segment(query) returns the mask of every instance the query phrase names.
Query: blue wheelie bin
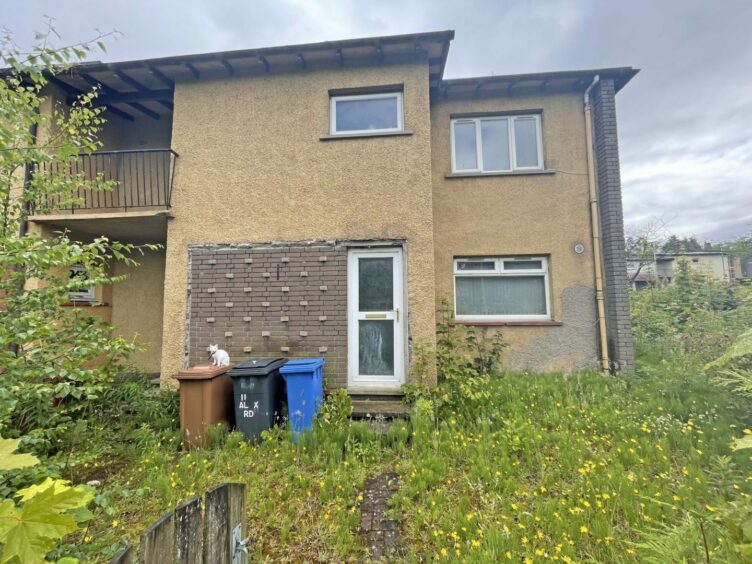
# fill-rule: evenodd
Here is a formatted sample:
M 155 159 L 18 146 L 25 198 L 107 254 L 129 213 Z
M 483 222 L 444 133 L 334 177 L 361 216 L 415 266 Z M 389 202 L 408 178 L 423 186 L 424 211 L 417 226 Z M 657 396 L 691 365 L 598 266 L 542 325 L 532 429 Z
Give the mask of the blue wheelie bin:
M 279 370 L 285 381 L 287 389 L 288 413 L 293 431 L 294 440 L 303 430 L 312 428 L 314 417 L 323 400 L 323 366 L 325 362 L 323 358 L 307 358 L 288 361 L 285 365 L 281 366 Z

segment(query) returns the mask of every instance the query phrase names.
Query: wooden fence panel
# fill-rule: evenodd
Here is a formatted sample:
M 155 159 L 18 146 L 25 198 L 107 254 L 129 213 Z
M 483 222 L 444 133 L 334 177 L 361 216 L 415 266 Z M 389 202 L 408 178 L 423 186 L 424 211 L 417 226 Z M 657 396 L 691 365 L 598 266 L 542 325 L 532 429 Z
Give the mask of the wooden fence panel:
M 228 514 L 229 510 L 229 484 L 223 484 L 206 492 L 205 501 L 204 546 L 204 552 L 205 562 L 211 562 L 215 564 L 231 564 L 229 543 L 230 533 Z
M 170 512 L 158 520 L 142 534 L 140 542 L 140 560 L 142 564 L 163 564 L 173 561 L 175 550 L 174 546 L 175 536 L 174 513 Z
M 125 548 L 122 550 L 109 561 L 109 564 L 136 564 L 137 560 L 136 556 L 136 552 L 132 545 L 127 544 Z
M 232 564 L 233 558 L 232 534 L 234 530 L 238 541 L 245 538 L 246 490 L 245 483 L 227 483 L 216 487 L 206 492 L 203 508 L 201 497 L 196 497 L 184 503 L 152 524 L 141 536 L 138 552 L 129 544 L 111 560 L 109 564 L 170 564 L 174 562 L 182 564 Z
M 175 510 L 175 561 L 184 564 L 203 564 L 202 530 L 202 502 L 201 497 L 196 497 L 178 506 Z

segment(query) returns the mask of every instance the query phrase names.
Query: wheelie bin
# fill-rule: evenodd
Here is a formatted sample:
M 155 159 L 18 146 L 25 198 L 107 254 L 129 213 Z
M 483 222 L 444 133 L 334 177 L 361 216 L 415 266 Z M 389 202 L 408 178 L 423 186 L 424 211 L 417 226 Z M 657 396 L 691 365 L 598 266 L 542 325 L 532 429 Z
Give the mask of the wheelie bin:
M 323 358 L 292 359 L 283 365 L 279 370 L 286 383 L 287 390 L 288 414 L 293 431 L 294 440 L 304 430 L 312 427 L 314 418 L 323 400 L 323 366 L 325 362 Z
M 286 363 L 286 358 L 258 358 L 237 363 L 234 368 L 227 373 L 232 380 L 236 427 L 245 437 L 249 441 L 260 440 L 261 432 L 273 426 L 280 411 L 280 393 L 281 381 L 278 370 Z

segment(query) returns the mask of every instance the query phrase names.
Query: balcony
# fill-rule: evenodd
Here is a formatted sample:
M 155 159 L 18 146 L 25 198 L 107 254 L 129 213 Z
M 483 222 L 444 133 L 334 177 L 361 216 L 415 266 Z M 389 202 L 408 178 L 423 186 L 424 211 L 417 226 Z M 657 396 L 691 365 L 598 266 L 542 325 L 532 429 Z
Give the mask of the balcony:
M 82 174 L 88 181 L 99 178 L 103 181 L 115 183 L 112 190 L 93 191 L 80 189 L 72 194 L 73 203 L 58 204 L 62 199 L 53 197 L 38 207 L 52 213 L 65 210 L 70 213 L 85 211 L 122 211 L 158 208 L 166 209 L 170 207 L 172 185 L 176 161 L 178 154 L 171 149 L 158 148 L 154 149 L 105 151 L 80 156 L 78 160 L 70 169 L 70 174 Z M 52 173 L 58 175 L 62 172 L 57 162 L 41 168 L 36 174 Z
M 112 183 L 112 189 L 93 191 L 82 187 L 66 198 L 52 196 L 36 205 L 29 220 L 39 224 L 46 224 L 93 235 L 105 235 L 122 240 L 160 242 L 166 238 L 166 220 L 169 216 L 174 174 L 178 154 L 170 148 L 151 148 L 153 149 L 103 151 L 82 155 L 71 165 L 64 169 L 56 163 L 40 167 L 35 174 L 80 175 L 87 180 L 97 180 Z

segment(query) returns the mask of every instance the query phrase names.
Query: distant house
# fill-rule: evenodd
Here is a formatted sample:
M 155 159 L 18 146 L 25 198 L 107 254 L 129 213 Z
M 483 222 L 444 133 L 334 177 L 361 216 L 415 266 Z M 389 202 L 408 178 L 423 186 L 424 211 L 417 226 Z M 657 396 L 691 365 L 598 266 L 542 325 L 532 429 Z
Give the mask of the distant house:
M 112 63 L 86 63 L 52 78 L 44 110 L 71 102 L 95 83 L 103 87 L 97 102 L 108 108 L 102 150 L 82 157 L 82 169 L 119 181 L 113 192 L 85 194 L 79 207 L 31 216 L 31 227 L 45 234 L 65 228 L 81 241 L 102 234 L 130 243 L 160 242 L 165 249 L 139 258 L 142 266 L 113 265 L 114 274 L 128 274 L 126 282 L 75 297 L 80 308 L 87 298 L 127 337 L 136 334 L 149 349 L 133 358 L 143 371 L 160 373 L 164 384 L 182 367 L 207 361 L 206 345 L 217 342 L 235 360 L 250 357 L 324 357 L 329 386 L 394 393 L 410 377 L 412 343 L 435 343 L 436 306 L 444 297 L 454 304 L 455 323 L 505 331 L 509 367 L 522 369 L 567 370 L 606 364 L 629 370 L 633 361 L 625 265 L 615 96 L 638 71 L 620 68 L 446 79 L 443 72 L 453 32 L 449 31 Z
M 639 290 L 654 282 L 673 283 L 677 261 L 682 258 L 689 260 L 692 269 L 720 280 L 735 283 L 743 276 L 741 261 L 725 252 L 711 249 L 701 251 L 678 253 L 656 253 L 653 261 L 640 265 L 640 261 L 636 258 L 627 258 L 627 274 L 632 286 L 635 290 Z

